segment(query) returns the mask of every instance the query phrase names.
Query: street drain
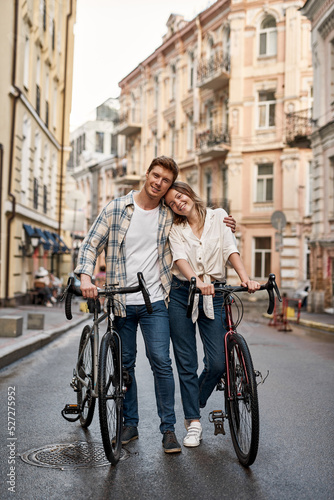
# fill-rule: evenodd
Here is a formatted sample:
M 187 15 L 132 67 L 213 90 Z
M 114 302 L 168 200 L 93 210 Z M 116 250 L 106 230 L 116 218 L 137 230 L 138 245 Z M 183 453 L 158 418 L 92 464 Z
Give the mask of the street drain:
M 110 465 L 110 463 L 106 458 L 103 446 L 97 443 L 76 442 L 69 444 L 57 444 L 47 445 L 41 448 L 34 450 L 30 450 L 20 455 L 21 459 L 28 464 L 41 467 L 56 468 L 63 470 L 82 468 L 100 467 Z M 125 460 L 129 455 L 127 451 L 122 448 L 120 460 Z

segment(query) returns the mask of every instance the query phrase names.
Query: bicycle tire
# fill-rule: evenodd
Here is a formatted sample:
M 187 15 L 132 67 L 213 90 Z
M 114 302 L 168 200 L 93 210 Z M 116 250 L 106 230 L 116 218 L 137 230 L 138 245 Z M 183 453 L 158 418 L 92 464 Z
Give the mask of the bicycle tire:
M 92 385 L 93 381 L 94 354 L 93 349 L 93 339 L 90 328 L 87 324 L 83 330 L 81 336 L 78 355 L 78 375 L 89 384 L 89 389 L 78 380 L 77 389 L 78 387 L 77 398 L 77 403 L 80 408 L 85 400 L 84 406 L 80 414 L 80 423 L 83 428 L 88 428 L 92 421 L 95 407 L 95 398 L 91 396 Z M 87 337 L 89 334 L 90 338 L 87 343 Z M 82 355 L 81 354 L 83 347 L 84 351 Z
M 229 370 L 231 393 L 231 399 L 227 399 L 227 409 L 230 431 L 234 448 L 240 462 L 243 466 L 247 467 L 253 464 L 257 456 L 259 441 L 259 410 L 257 388 L 256 380 L 251 356 L 245 339 L 239 334 L 235 333 L 229 337 L 227 345 L 228 350 Z
M 119 355 L 115 340 L 111 332 L 107 332 L 103 337 L 101 343 L 99 359 L 98 375 L 99 395 L 99 407 L 100 427 L 103 444 L 106 456 L 110 463 L 114 465 L 119 461 L 121 454 L 121 449 L 122 445 L 121 440 L 123 412 L 123 397 L 120 376 Z

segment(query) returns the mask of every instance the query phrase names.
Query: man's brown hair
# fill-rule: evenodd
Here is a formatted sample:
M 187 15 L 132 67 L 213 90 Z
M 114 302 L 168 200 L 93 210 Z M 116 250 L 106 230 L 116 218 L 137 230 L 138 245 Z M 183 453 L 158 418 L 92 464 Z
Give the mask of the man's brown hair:
M 160 156 L 153 159 L 147 171 L 148 174 L 151 170 L 152 170 L 154 166 L 160 166 L 166 169 L 171 171 L 173 174 L 173 182 L 175 181 L 178 175 L 179 171 L 179 169 L 176 163 L 173 158 L 164 156 Z

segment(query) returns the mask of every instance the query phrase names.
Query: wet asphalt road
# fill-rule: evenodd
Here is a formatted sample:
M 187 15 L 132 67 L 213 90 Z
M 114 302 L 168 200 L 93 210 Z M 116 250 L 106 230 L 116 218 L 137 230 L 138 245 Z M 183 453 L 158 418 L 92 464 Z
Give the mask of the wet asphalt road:
M 228 428 L 225 436 L 214 436 L 213 428 L 208 419 L 209 410 L 222 408 L 222 393 L 215 391 L 202 415 L 203 439 L 200 448 L 188 449 L 183 447 L 181 455 L 167 455 L 163 452 L 153 389 L 153 378 L 146 359 L 140 333 L 138 337 L 138 353 L 137 374 L 139 390 L 140 414 L 139 439 L 127 445 L 124 459 L 115 467 L 109 465 L 92 468 L 62 470 L 35 466 L 23 462 L 19 455 L 51 444 L 82 442 L 101 443 L 97 410 L 89 431 L 84 431 L 78 423 L 68 423 L 59 414 L 65 403 L 75 402 L 75 394 L 69 386 L 82 327 L 77 327 L 44 348 L 1 371 L 1 498 L 16 498 L 24 500 L 57 499 L 176 499 L 290 499 L 333 499 L 334 483 L 333 449 L 334 423 L 333 414 L 334 336 L 295 328 L 293 334 L 280 332 L 263 322 L 259 324 L 244 322 L 241 331 L 249 343 L 255 367 L 263 373 L 270 371 L 267 381 L 259 389 L 261 426 L 259 453 L 256 461 L 251 468 L 245 469 L 239 464 L 233 449 Z M 9 387 L 15 387 L 15 441 L 8 440 L 7 425 L 8 414 L 7 395 Z M 179 391 L 177 383 L 176 402 L 177 425 L 176 433 L 180 443 L 185 434 Z M 15 494 L 8 490 L 7 476 L 10 466 L 15 467 Z

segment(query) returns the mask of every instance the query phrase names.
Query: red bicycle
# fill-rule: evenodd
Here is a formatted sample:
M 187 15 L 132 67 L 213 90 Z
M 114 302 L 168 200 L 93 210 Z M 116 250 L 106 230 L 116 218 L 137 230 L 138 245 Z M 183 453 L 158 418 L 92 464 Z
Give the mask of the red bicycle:
M 248 291 L 247 287 L 226 285 L 226 281 L 214 281 L 215 295 L 224 295 L 225 325 L 222 318 L 224 327 L 227 331 L 225 338 L 226 371 L 217 386 L 217 390 L 224 391 L 225 410 L 213 410 L 208 417 L 215 427 L 215 434 L 225 434 L 224 425 L 224 420 L 228 419 L 234 449 L 241 464 L 247 467 L 253 464 L 258 453 L 260 421 L 256 377 L 261 377 L 262 383 L 267 376 L 263 379 L 261 373 L 254 370 L 251 355 L 245 339 L 237 330 L 243 316 L 243 303 L 236 293 Z M 269 297 L 268 315 L 272 313 L 274 308 L 274 290 L 280 302 L 282 300 L 276 283 L 274 274 L 270 274 L 267 283 L 261 286 L 259 290 L 267 290 Z M 196 278 L 192 277 L 190 283 L 187 310 L 187 317 L 191 317 L 195 293 L 202 293 L 196 286 Z M 232 309 L 232 304 L 241 304 L 237 307 L 238 315 L 237 320 L 233 322 Z

